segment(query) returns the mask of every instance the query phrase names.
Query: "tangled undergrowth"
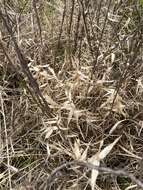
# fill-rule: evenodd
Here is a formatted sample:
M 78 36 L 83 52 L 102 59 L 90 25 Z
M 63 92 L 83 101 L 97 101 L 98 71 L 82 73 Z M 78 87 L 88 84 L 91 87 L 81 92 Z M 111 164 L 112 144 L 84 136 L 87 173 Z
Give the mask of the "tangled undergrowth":
M 139 1 L 133 0 L 116 1 L 108 0 L 63 0 L 50 1 L 42 0 L 38 1 L 12 0 L 10 1 L 2 1 L 0 12 L 1 22 L 0 61 L 0 174 L 0 189 L 29 190 L 79 190 L 83 189 L 112 190 L 140 190 L 143 186 L 143 65 L 143 50 L 142 46 L 143 24 L 143 8 Z

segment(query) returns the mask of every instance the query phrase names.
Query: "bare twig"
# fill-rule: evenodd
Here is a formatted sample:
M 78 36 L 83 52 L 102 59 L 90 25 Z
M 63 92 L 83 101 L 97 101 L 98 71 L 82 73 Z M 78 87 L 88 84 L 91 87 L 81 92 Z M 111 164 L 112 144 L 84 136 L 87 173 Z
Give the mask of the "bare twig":
M 0 93 L 0 98 L 1 104 L 2 112 L 1 112 L 3 116 L 4 127 L 5 135 L 6 147 L 7 159 L 8 173 L 9 185 L 9 189 L 11 190 L 12 189 L 11 176 L 10 166 L 10 162 L 9 153 L 10 155 L 9 150 L 9 143 L 7 129 L 6 116 L 5 115 L 4 102 L 3 97 L 1 91 Z
M 28 64 L 26 59 L 22 53 L 16 41 L 12 32 L 11 25 L 10 27 L 6 20 L 4 16 L 3 15 L 2 11 L 0 9 L 0 16 L 8 32 L 11 37 L 12 40 L 14 44 L 14 48 L 17 55 L 19 59 L 20 64 L 25 75 L 27 76 L 29 83 L 35 94 L 39 100 L 40 102 L 42 99 L 43 103 L 43 106 L 48 116 L 52 117 L 51 111 L 49 110 L 51 110 L 42 94 L 39 88 L 39 86 L 37 82 L 32 75 L 29 69 Z
M 86 13 L 83 1 L 79 0 L 78 3 L 79 1 L 79 7 L 80 7 L 83 20 L 84 28 L 87 41 L 89 48 L 89 50 L 93 59 L 94 59 L 93 48 L 92 50 L 92 45 L 89 33 L 88 29 L 87 20 L 86 15 L 87 17 Z
M 41 45 L 43 45 L 42 34 L 42 29 L 39 16 L 38 13 L 36 5 L 36 0 L 32 0 L 32 3 L 35 14 L 37 22 L 37 23 L 39 30 L 39 35 L 41 43 Z
M 90 169 L 93 169 L 98 170 L 98 171 L 107 173 L 119 176 L 125 176 L 129 178 L 140 187 L 143 188 L 143 183 L 139 180 L 133 175 L 121 169 L 117 170 L 114 170 L 110 168 L 106 167 L 99 167 L 90 163 L 83 162 L 79 161 L 70 161 L 72 162 L 68 162 L 63 164 L 55 169 L 50 175 L 47 180 L 48 185 L 50 185 L 50 184 L 55 178 L 57 173 L 63 169 L 68 167 L 71 166 L 77 165 L 78 166 L 82 167 L 86 167 Z
M 62 37 L 63 27 L 64 23 L 66 14 L 66 0 L 64 0 L 64 11 L 63 9 L 62 19 L 59 32 L 57 46 L 55 49 L 54 58 L 53 67 L 55 71 L 56 68 L 56 59 L 57 53 L 60 45 L 61 35 Z
M 107 22 L 108 15 L 110 8 L 112 0 L 109 0 L 109 1 L 106 14 L 104 20 L 103 26 L 100 37 L 99 37 L 97 50 L 96 53 L 95 58 L 93 62 L 93 71 L 91 77 L 92 79 L 94 74 L 94 73 L 96 69 L 97 62 L 99 54 L 99 51 L 102 40 L 104 33 Z M 100 11 L 99 14 L 100 16 Z M 98 21 L 99 23 L 99 20 Z
M 77 20 L 75 32 L 74 41 L 74 53 L 76 50 L 78 42 L 79 30 L 80 23 L 81 17 L 81 12 L 79 9 Z
M 71 40 L 71 34 L 73 19 L 73 17 L 75 5 L 75 0 L 72 0 L 72 4 L 71 7 L 72 5 L 71 10 L 69 21 L 68 32 L 67 30 L 68 34 L 68 38 L 67 45 L 68 49 L 67 47 L 69 54 L 69 58 L 71 55 L 71 45 L 70 40 L 71 42 L 70 38 Z
M 110 111 L 108 116 L 109 118 L 111 114 L 114 106 L 115 101 L 120 90 L 120 86 L 121 87 L 123 82 L 126 78 L 129 73 L 130 70 L 129 70 L 131 66 L 131 69 L 138 55 L 139 50 L 142 44 L 142 43 L 141 39 L 139 42 L 138 39 L 134 45 L 133 42 L 133 41 L 137 34 L 138 28 L 137 30 L 133 36 L 132 42 L 130 47 L 129 52 L 130 57 L 127 59 L 126 63 L 126 67 L 123 73 L 120 77 L 119 81 L 117 83 L 115 91 L 115 95 L 111 105 Z M 133 54 L 132 56 L 132 52 L 134 52 Z
M 19 79 L 23 81 L 24 79 L 23 80 L 23 76 L 18 72 L 18 69 L 17 69 L 12 61 L 12 60 L 8 54 L 6 50 L 2 41 L 1 39 L 0 41 L 0 46 L 3 51 L 3 52 L 9 63 L 11 68 L 15 69 L 14 70 L 17 74 L 19 78 Z M 34 93 L 33 95 L 32 91 L 28 86 L 25 81 L 24 81 L 24 85 L 25 89 L 29 90 L 28 91 L 31 95 L 31 96 L 36 104 L 38 105 L 41 110 L 42 110 L 42 111 L 44 115 L 45 111 L 43 108 L 43 105 L 40 99 L 39 100 L 39 96 L 34 96 Z

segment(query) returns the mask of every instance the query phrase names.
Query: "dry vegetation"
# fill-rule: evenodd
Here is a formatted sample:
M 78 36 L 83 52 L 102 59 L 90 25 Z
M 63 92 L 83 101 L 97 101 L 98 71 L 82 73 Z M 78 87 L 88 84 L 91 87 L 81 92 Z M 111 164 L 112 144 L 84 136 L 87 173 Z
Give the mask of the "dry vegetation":
M 143 24 L 143 9 L 140 1 L 134 0 L 51 0 L 15 0 L 5 1 L 1 0 L 0 19 L 1 28 L 0 51 L 0 171 L 0 190 L 78 190 L 139 190 L 143 189 L 143 91 L 143 50 L 142 46 Z

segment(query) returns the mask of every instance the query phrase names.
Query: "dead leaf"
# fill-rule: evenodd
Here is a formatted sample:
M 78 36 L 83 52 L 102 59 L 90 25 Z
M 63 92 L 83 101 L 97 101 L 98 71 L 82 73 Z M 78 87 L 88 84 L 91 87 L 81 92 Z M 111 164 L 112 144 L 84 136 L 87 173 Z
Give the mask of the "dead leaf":
M 110 130 L 109 133 L 110 135 L 115 131 L 118 126 L 119 125 L 124 121 L 125 121 L 125 119 L 120 121 L 119 120 L 116 124 L 115 122 L 115 126 L 114 124 L 113 126 Z
M 115 141 L 103 149 L 104 150 L 99 151 L 88 160 L 89 162 L 90 163 L 96 166 L 100 166 L 100 161 L 104 159 L 111 151 L 112 149 L 119 140 L 120 138 L 119 136 L 116 140 L 115 138 Z M 96 182 L 99 172 L 98 170 L 94 169 L 92 169 L 91 174 L 91 186 L 92 190 L 96 189 L 95 188 Z M 101 140 L 100 146 L 101 148 L 103 144 L 103 140 L 102 142 Z
M 105 158 L 110 152 L 115 145 L 119 140 L 121 137 L 118 137 L 115 141 L 103 149 L 99 154 L 99 160 L 101 160 Z

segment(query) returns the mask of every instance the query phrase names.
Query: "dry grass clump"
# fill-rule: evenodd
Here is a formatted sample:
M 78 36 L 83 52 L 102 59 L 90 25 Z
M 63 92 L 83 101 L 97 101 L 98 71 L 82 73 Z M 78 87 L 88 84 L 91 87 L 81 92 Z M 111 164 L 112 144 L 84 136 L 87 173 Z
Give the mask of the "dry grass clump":
M 122 190 L 134 189 L 138 190 L 143 188 L 142 180 L 143 176 L 142 158 L 143 154 L 142 140 L 143 136 L 143 74 L 142 33 L 143 11 L 142 6 L 138 1 L 132 0 L 128 1 L 96 0 L 85 1 L 78 0 L 34 1 L 22 1 L 1 2 L 0 17 L 1 17 L 0 66 L 0 113 L 1 117 L 0 134 L 0 189 L 32 190 L 36 189 L 77 190 L 83 189 Z

